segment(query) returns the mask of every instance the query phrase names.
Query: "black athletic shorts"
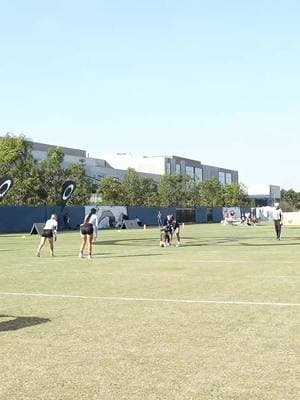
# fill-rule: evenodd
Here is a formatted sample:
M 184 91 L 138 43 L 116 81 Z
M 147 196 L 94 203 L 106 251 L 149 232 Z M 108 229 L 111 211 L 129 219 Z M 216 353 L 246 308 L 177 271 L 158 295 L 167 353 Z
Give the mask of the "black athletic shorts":
M 93 224 L 89 223 L 81 225 L 80 230 L 80 231 L 82 235 L 87 235 L 85 234 L 89 235 L 93 234 Z
M 44 229 L 42 235 L 40 236 L 47 238 L 52 238 L 53 236 L 53 230 L 51 229 Z

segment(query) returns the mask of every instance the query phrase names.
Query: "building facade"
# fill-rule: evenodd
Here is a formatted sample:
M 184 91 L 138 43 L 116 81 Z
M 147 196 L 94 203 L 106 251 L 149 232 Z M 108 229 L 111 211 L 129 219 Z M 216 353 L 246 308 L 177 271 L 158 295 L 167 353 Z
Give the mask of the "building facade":
M 33 158 L 38 161 L 46 159 L 48 151 L 57 147 L 61 148 L 64 154 L 63 166 L 66 167 L 73 163 L 77 163 L 84 161 L 86 168 L 86 175 L 89 177 L 98 181 L 106 177 L 111 176 L 122 179 L 126 173 L 128 168 L 134 168 L 142 177 L 150 177 L 159 183 L 161 175 L 168 174 L 178 174 L 190 176 L 196 182 L 201 182 L 215 177 L 222 185 L 234 183 L 238 183 L 238 171 L 220 167 L 205 165 L 200 161 L 177 156 L 168 156 L 164 155 L 154 156 L 135 156 L 129 153 L 117 153 L 106 158 L 107 160 L 89 157 L 85 150 L 71 148 L 58 146 L 31 141 Z
M 124 169 L 120 168 L 113 168 L 107 161 L 103 159 L 93 158 L 88 156 L 85 150 L 71 148 L 52 145 L 35 142 L 31 142 L 32 148 L 32 154 L 35 160 L 39 161 L 46 159 L 48 151 L 57 147 L 61 148 L 64 154 L 63 168 L 73 163 L 78 163 L 84 161 L 86 168 L 86 175 L 92 179 L 98 181 L 106 177 L 111 176 L 121 179 L 123 178 L 127 171 L 127 168 Z M 158 183 L 160 179 L 160 175 L 153 173 L 149 173 L 141 171 L 138 171 L 142 177 L 148 177 L 152 178 Z
M 280 187 L 281 186 L 266 184 L 256 184 L 254 185 L 249 185 L 247 189 L 248 189 L 248 194 L 249 198 L 254 200 L 256 206 L 259 207 L 270 206 L 274 206 L 274 202 L 279 202 L 281 198 Z
M 175 156 L 137 156 L 127 153 L 118 153 L 107 158 L 110 165 L 115 168 L 126 169 L 130 167 L 134 168 L 137 171 L 147 173 L 153 173 L 158 175 L 169 174 L 175 174 L 188 175 L 196 182 L 201 182 L 215 177 L 222 185 L 234 183 L 238 183 L 238 171 L 229 169 L 202 164 L 201 161 Z

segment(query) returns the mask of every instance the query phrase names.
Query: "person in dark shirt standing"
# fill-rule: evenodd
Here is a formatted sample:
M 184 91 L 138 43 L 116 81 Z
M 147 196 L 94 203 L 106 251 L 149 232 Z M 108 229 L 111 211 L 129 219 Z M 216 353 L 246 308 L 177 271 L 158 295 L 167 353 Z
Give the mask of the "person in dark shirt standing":
M 277 240 L 281 240 L 281 230 L 283 222 L 283 214 L 278 202 L 273 205 L 275 206 L 275 210 L 273 212 L 273 218 L 275 230 Z

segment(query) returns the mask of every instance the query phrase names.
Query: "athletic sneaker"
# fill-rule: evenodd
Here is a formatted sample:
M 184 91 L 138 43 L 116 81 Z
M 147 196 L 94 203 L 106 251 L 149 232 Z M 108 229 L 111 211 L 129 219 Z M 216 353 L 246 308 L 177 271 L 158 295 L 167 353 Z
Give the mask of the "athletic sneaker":
M 79 258 L 84 258 L 84 257 L 82 252 L 79 253 Z
M 92 256 L 90 255 L 88 255 L 88 259 L 92 259 Z
M 36 255 L 38 257 L 40 257 L 40 252 L 37 252 Z

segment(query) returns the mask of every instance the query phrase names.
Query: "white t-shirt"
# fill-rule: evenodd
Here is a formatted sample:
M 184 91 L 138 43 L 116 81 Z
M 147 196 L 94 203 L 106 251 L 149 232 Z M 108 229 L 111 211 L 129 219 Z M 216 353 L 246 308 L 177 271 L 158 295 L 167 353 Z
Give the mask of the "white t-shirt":
M 88 222 L 88 223 L 92 224 L 96 229 L 98 226 L 98 219 L 96 214 L 92 214 Z M 84 220 L 86 222 L 88 216 L 87 214 Z
M 282 211 L 279 207 L 279 209 L 275 209 L 273 212 L 273 220 L 282 220 Z
M 54 235 L 57 236 L 57 231 L 58 225 L 57 220 L 53 219 L 51 219 L 51 218 L 47 220 L 45 225 L 44 228 L 46 230 L 52 230 Z

